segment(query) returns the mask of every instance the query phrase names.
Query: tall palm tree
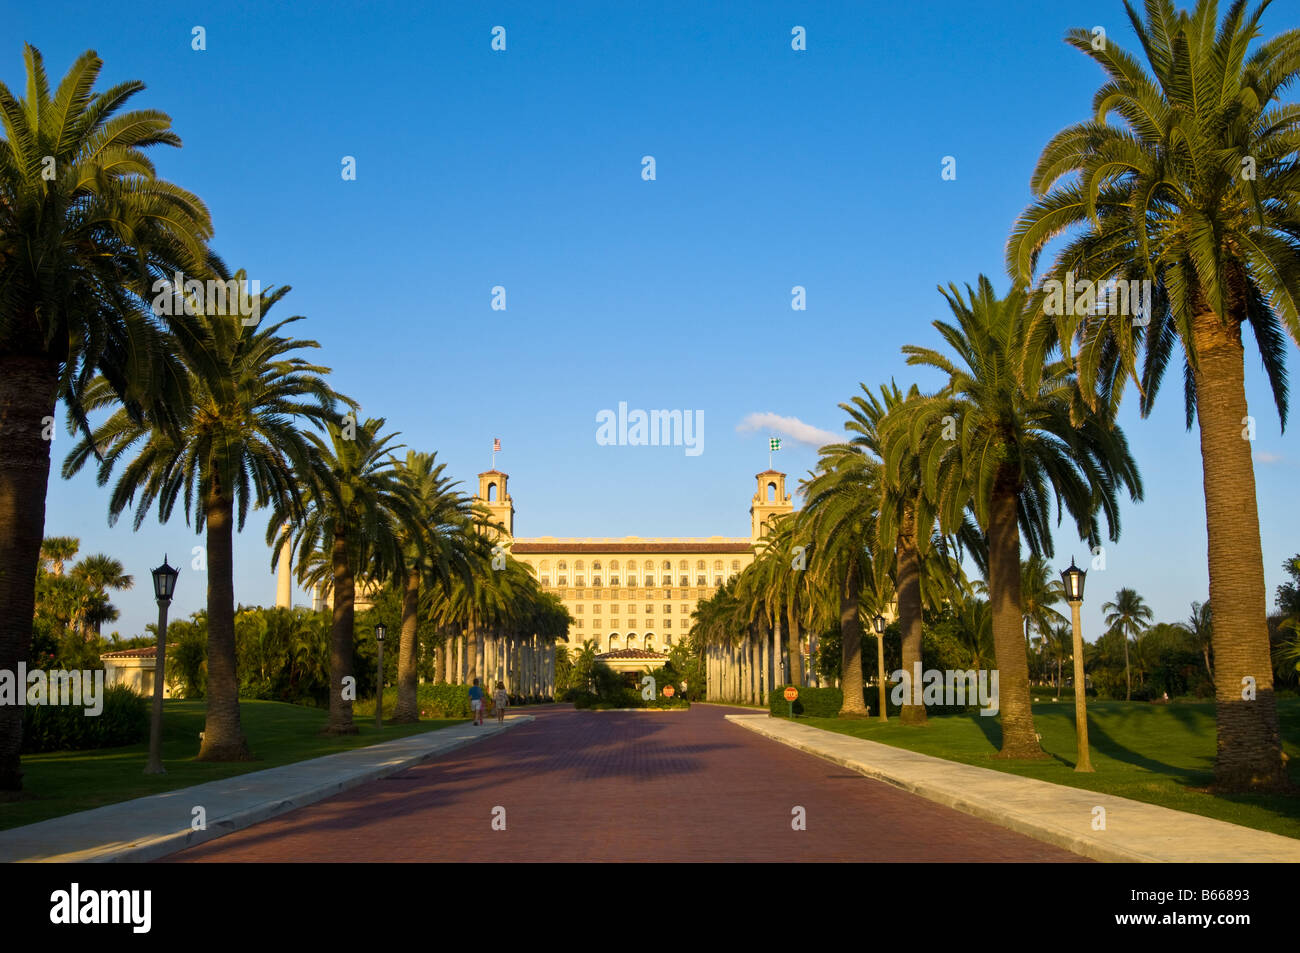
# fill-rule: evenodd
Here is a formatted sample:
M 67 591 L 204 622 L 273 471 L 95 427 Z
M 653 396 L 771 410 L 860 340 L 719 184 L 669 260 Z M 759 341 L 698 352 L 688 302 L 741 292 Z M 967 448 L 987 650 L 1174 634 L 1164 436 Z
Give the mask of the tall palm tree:
M 73 568 L 72 575 L 90 588 L 105 604 L 89 616 L 88 620 L 93 628 L 96 638 L 100 636 L 103 622 L 110 621 L 117 618 L 117 611 L 107 604 L 107 590 L 122 591 L 131 589 L 133 585 L 133 576 L 124 572 L 125 568 L 120 561 L 105 554 L 92 554 L 82 558 Z
M 1286 418 L 1286 338 L 1300 342 L 1300 194 L 1295 185 L 1297 103 L 1281 103 L 1281 95 L 1300 79 L 1300 31 L 1292 29 L 1256 45 L 1267 0 L 1248 13 L 1243 0 L 1233 3 L 1219 22 L 1217 3 L 1201 0 L 1189 15 L 1166 0 L 1147 0 L 1145 20 L 1125 4 L 1143 53 L 1135 56 L 1110 39 L 1098 50 L 1088 29 L 1072 30 L 1065 40 L 1099 64 L 1107 76 L 1094 99 L 1094 117 L 1060 131 L 1043 150 L 1030 182 L 1038 199 L 1021 215 L 1007 246 L 1007 269 L 1022 282 L 1031 280 L 1040 250 L 1058 235 L 1069 234 L 1045 277 L 1151 282 L 1151 308 L 1135 322 L 1131 309 L 1083 309 L 1046 319 L 1067 352 L 1078 346 L 1080 380 L 1089 401 L 1117 403 L 1127 379 L 1139 386 L 1141 414 L 1149 414 L 1176 346 L 1182 350 L 1186 427 L 1200 424 L 1211 596 L 1218 622 L 1214 631 L 1217 733 L 1216 786 L 1223 791 L 1287 786 L 1271 673 L 1265 584 L 1252 453 L 1253 426 L 1245 396 L 1243 327 L 1250 325 L 1284 427 Z M 1255 678 L 1257 697 L 1243 702 L 1242 683 Z
M 402 567 L 401 526 L 416 523 L 416 504 L 393 454 L 395 434 L 379 435 L 386 421 L 372 418 L 361 424 L 346 418 L 343 423 L 325 422 L 328 440 L 313 432 L 305 432 L 310 448 L 304 465 L 295 469 L 301 482 L 302 509 L 274 502 L 266 536 L 276 559 L 285 541 L 290 541 L 296 554 L 295 562 L 302 568 L 313 551 L 329 551 L 329 579 L 333 602 L 330 648 L 330 682 L 328 734 L 355 734 L 357 729 L 352 719 L 356 579 L 359 570 L 367 570 L 372 581 L 379 582 Z
M 322 423 L 336 418 L 335 405 L 339 398 L 324 379 L 330 368 L 312 364 L 294 352 L 320 345 L 280 334 L 284 327 L 302 319 L 299 315 L 271 324 L 265 316 L 290 289 L 286 286 L 260 294 L 256 321 L 238 311 L 238 302 L 194 302 L 207 313 L 190 335 L 177 338 L 175 345 L 190 379 L 188 405 L 169 408 L 179 419 L 178 431 L 153 411 L 138 416 L 122 407 L 72 449 L 63 467 L 64 477 L 72 477 L 98 452 L 98 483 L 105 486 L 119 462 L 125 464 L 109 499 L 110 523 L 133 506 L 137 530 L 156 501 L 160 523 L 169 520 L 178 499 L 197 532 L 206 533 L 208 636 L 205 730 L 198 758 L 209 761 L 243 760 L 250 757 L 240 718 L 236 664 L 233 534 L 242 529 L 250 506 L 298 507 L 296 475 L 307 467 L 308 448 L 299 422 Z M 101 377 L 89 386 L 84 403 L 89 411 L 114 405 L 113 387 Z M 246 276 L 241 270 L 234 279 L 246 288 Z
M 1214 681 L 1214 673 L 1212 664 L 1213 620 L 1210 602 L 1200 603 L 1193 600 L 1188 620 L 1181 625 L 1188 633 L 1193 643 L 1201 653 L 1210 679 Z
M 1153 617 L 1153 613 L 1136 590 L 1123 588 L 1118 591 L 1114 600 L 1103 604 L 1102 609 L 1105 614 L 1105 621 L 1109 629 L 1118 633 L 1124 639 L 1124 648 L 1126 683 L 1126 700 L 1131 700 L 1131 678 L 1129 648 L 1129 642 L 1140 637 Z
M 905 425 L 922 460 L 925 490 L 935 499 L 943 528 L 957 527 L 969 509 L 987 538 L 989 591 L 998 668 L 1003 739 L 1000 757 L 1045 757 L 1034 730 L 1021 611 L 1021 535 L 1033 553 L 1053 554 L 1050 520 L 1052 499 L 1075 519 L 1080 538 L 1099 542 L 1098 511 L 1105 513 L 1110 539 L 1119 537 L 1118 488 L 1125 487 L 1135 501 L 1141 497 L 1141 481 L 1122 432 L 1109 416 L 1097 412 L 1078 419 L 1079 397 L 1074 377 L 1065 361 L 1056 361 L 1027 384 L 1019 376 L 1029 323 L 1025 319 L 1026 294 L 1016 287 L 999 299 L 987 277 L 981 275 L 976 289 L 941 288 L 957 323 L 932 322 L 953 353 L 952 357 L 927 348 L 904 346 L 910 364 L 934 367 L 949 378 L 937 395 L 910 401 Z
M 80 55 L 52 95 L 40 52 L 28 44 L 24 50 L 27 78 L 25 98 L 0 85 L 0 392 L 0 669 L 12 670 L 30 655 L 36 573 L 43 534 L 55 405 L 60 398 L 87 431 L 81 397 L 94 374 L 103 373 L 123 401 L 138 408 L 144 400 L 175 397 L 185 385 L 162 335 L 164 319 L 154 315 L 147 302 L 154 278 L 179 272 L 204 278 L 220 265 L 205 248 L 213 230 L 208 212 L 197 197 L 158 177 L 146 152 L 151 146 L 180 144 L 167 115 L 154 110 L 120 112 L 144 84 L 133 80 L 94 93 L 102 63 L 92 50 Z M 0 790 L 20 790 L 21 708 L 0 706 Z
M 1031 553 L 1028 559 L 1024 560 L 1021 567 L 1021 609 L 1024 619 L 1025 642 L 1029 645 L 1029 633 L 1031 624 L 1041 636 L 1046 637 L 1050 629 L 1066 622 L 1065 616 L 1051 607 L 1064 600 L 1064 585 L 1041 554 Z
M 472 569 L 467 548 L 473 511 L 472 498 L 457 490 L 457 484 L 444 474 L 445 464 L 436 463 L 436 455 L 409 450 L 400 471 L 409 485 L 417 519 L 414 524 L 403 526 L 404 585 L 398 665 L 398 698 L 393 720 L 399 723 L 417 721 L 419 716 L 417 693 L 417 633 L 419 621 L 422 583 L 448 586 L 454 572 L 467 579 Z

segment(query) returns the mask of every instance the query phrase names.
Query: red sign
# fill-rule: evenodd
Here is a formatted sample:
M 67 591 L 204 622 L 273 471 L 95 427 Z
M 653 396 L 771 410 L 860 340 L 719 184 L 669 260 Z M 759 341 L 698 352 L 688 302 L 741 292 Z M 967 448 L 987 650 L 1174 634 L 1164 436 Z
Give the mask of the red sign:
M 798 689 L 793 686 L 785 688 L 784 695 L 785 699 L 789 702 L 792 702 L 798 698 Z
M 674 687 L 671 685 L 666 685 L 663 689 L 663 693 L 665 696 L 670 698 L 674 695 L 675 691 Z

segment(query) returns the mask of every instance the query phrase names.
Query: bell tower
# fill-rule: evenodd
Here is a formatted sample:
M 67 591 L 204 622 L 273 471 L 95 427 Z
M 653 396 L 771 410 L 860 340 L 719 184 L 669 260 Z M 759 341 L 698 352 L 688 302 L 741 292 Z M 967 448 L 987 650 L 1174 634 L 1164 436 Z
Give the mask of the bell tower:
M 769 531 L 771 520 L 776 516 L 792 512 L 794 508 L 790 495 L 786 494 L 784 483 L 786 474 L 770 469 L 756 474 L 757 489 L 751 503 L 751 540 L 756 542 Z
M 486 507 L 493 522 L 499 523 L 505 527 L 507 538 L 513 538 L 513 523 L 514 509 L 512 500 L 507 491 L 508 474 L 494 469 L 479 474 L 479 487 L 476 501 Z

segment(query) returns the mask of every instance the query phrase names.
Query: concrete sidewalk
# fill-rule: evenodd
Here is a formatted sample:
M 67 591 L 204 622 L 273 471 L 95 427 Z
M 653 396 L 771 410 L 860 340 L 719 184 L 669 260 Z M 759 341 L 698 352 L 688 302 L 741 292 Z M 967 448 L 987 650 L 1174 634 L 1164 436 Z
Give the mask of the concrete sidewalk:
M 205 842 L 337 794 L 367 782 L 389 776 L 460 747 L 534 720 L 532 715 L 509 715 L 502 726 L 488 720 L 482 728 L 467 723 L 265 770 L 113 804 L 0 832 L 0 862 L 145 862 Z M 191 830 L 195 806 L 206 810 L 206 830 Z
M 726 715 L 727 720 L 769 738 L 934 801 L 1017 832 L 1100 861 L 1139 862 L 1300 862 L 1300 840 L 1120 797 L 1088 791 L 950 761 L 769 716 L 768 715 Z M 1098 808 L 1104 808 L 1105 830 L 1092 829 Z

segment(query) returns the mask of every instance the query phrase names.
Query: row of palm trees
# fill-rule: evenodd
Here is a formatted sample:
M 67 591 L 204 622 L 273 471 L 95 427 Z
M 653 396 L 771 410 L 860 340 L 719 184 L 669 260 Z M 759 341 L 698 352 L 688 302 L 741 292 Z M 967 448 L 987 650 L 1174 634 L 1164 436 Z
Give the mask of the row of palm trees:
M 123 111 L 144 84 L 132 81 L 95 92 L 101 61 L 92 51 L 82 55 L 52 92 L 39 51 L 26 46 L 27 94 L 19 98 L 0 83 L 0 493 L 0 669 L 30 659 L 35 581 L 40 558 L 55 402 L 66 405 L 69 429 L 82 435 L 62 466 L 66 478 L 93 462 L 101 486 L 116 475 L 109 499 L 110 522 L 132 509 L 136 528 L 154 507 L 165 522 L 177 507 L 207 539 L 207 717 L 199 759 L 232 760 L 251 756 L 240 722 L 235 654 L 233 533 L 243 528 L 250 508 L 269 512 L 268 542 L 291 545 L 300 578 L 324 583 L 332 593 L 329 732 L 352 733 L 354 600 L 358 578 L 374 586 L 397 577 L 405 586 L 399 665 L 399 720 L 418 718 L 415 663 L 417 614 L 467 630 L 472 649 L 479 635 L 550 640 L 564 636 L 569 618 L 514 559 L 494 564 L 489 540 L 499 529 L 446 476 L 431 454 L 409 453 L 402 462 L 382 419 L 356 420 L 357 403 L 329 386 L 327 369 L 303 355 L 319 345 L 289 333 L 298 316 L 273 323 L 266 317 L 290 288 L 261 291 L 256 303 L 196 293 L 187 280 L 229 282 L 246 294 L 249 283 L 211 251 L 211 217 L 199 198 L 157 176 L 148 149 L 181 144 L 167 116 L 154 110 Z M 0 791 L 21 789 L 19 708 L 0 707 Z M 182 307 L 153 308 L 158 289 Z M 480 654 L 469 651 L 465 671 L 476 676 Z
M 920 658 L 921 608 L 963 584 L 952 560 L 968 552 L 986 575 L 1001 687 L 1002 757 L 1042 758 L 1031 713 L 1024 627 L 1038 598 L 1022 591 L 1022 542 L 1033 556 L 1052 557 L 1051 513 L 1068 514 L 1089 546 L 1119 537 L 1119 494 L 1142 499 L 1139 472 L 1115 416 L 1128 382 L 1137 389 L 1142 416 L 1149 414 L 1175 349 L 1181 350 L 1187 427 L 1199 423 L 1205 490 L 1218 742 L 1215 785 L 1222 790 L 1287 788 L 1271 667 L 1249 411 L 1245 402 L 1243 327 L 1250 326 L 1284 426 L 1287 338 L 1300 339 L 1300 107 L 1279 98 L 1300 76 L 1300 31 L 1292 30 L 1254 46 L 1266 1 L 1252 11 L 1235 1 L 1219 21 L 1216 3 L 1203 0 L 1189 14 L 1166 0 L 1146 0 L 1145 18 L 1125 3 L 1142 55 L 1132 55 L 1111 38 L 1098 49 L 1089 30 L 1072 30 L 1066 41 L 1097 62 L 1105 74 L 1090 120 L 1065 128 L 1046 145 L 1030 180 L 1035 200 L 1016 221 L 1005 252 L 1012 288 L 1000 297 L 984 275 L 973 289 L 940 288 L 956 321 L 933 323 L 946 349 L 904 346 L 908 363 L 938 371 L 944 382 L 931 394 L 889 384 L 845 403 L 847 442 L 822 448 L 819 466 L 803 485 L 808 506 L 781 524 L 756 562 L 697 616 L 698 634 L 717 645 L 758 638 L 794 606 L 808 607 L 804 619 L 787 621 L 788 637 L 841 605 L 845 712 L 859 713 L 861 694 L 854 686 L 862 616 L 895 598 L 905 670 Z M 1091 308 L 1060 309 L 1049 291 L 1082 280 L 1151 282 L 1151 309 L 1135 315 L 1105 296 Z M 798 651 L 789 651 L 788 678 L 801 682 Z M 923 723 L 925 710 L 908 705 L 901 720 Z M 792 546 L 802 546 L 808 570 L 791 565 Z M 1040 255 L 1057 238 L 1063 241 L 1045 267 Z

